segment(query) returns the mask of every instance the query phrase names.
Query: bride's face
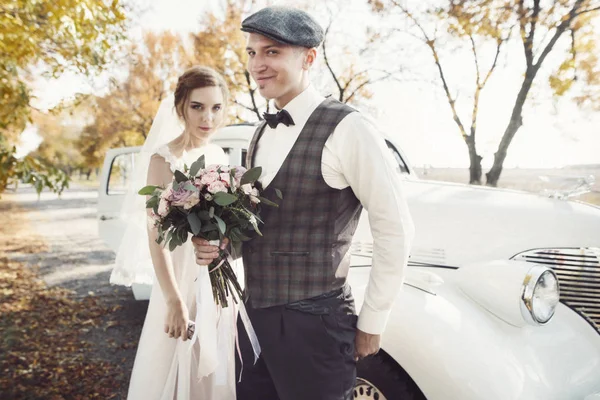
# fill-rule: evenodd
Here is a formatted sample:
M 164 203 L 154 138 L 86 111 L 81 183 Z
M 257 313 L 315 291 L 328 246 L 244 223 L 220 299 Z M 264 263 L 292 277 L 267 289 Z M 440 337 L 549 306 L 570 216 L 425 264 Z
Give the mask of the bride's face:
M 221 88 L 215 86 L 211 87 L 197 88 L 192 90 L 189 97 L 184 114 L 185 118 L 186 131 L 190 134 L 196 137 L 206 137 L 211 135 L 214 131 L 220 127 L 224 119 L 224 100 Z

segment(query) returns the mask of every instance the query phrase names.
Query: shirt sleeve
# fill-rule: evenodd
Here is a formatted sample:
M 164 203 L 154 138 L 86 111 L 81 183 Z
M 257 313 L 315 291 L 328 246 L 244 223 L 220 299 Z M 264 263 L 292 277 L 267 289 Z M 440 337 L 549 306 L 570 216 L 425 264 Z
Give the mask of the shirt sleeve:
M 393 303 L 402 287 L 411 244 L 414 236 L 414 227 L 402 189 L 403 183 L 392 156 L 380 131 L 360 113 L 356 112 L 350 114 L 342 120 L 328 140 L 327 146 L 334 156 L 333 169 L 339 171 L 339 176 L 345 180 L 368 213 L 368 218 L 373 239 L 373 253 L 372 266 L 362 308 L 358 320 L 358 329 L 371 334 L 380 334 L 384 331 Z

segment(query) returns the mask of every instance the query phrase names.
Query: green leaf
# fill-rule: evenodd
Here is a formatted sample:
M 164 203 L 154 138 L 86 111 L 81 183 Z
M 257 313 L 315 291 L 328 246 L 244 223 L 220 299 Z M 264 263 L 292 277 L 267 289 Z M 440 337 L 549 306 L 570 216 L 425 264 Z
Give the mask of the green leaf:
M 279 207 L 279 205 L 266 198 L 259 196 L 257 196 L 257 197 L 262 203 L 270 206 Z
M 256 182 L 260 177 L 262 173 L 262 167 L 255 167 L 245 172 L 240 181 L 241 185 L 252 183 Z
M 146 203 L 146 208 L 153 208 L 157 206 L 158 206 L 159 202 L 160 199 L 157 197 L 151 197 Z
M 255 220 L 251 221 L 250 220 L 253 229 L 261 236 L 262 236 L 262 234 L 258 227 L 258 222 Z
M 187 242 L 188 236 L 188 231 L 185 229 L 181 229 L 180 232 L 180 240 L 181 244 Z
M 175 237 L 172 237 L 169 243 L 169 249 L 172 253 L 178 245 L 178 244 Z
M 225 223 L 219 216 L 215 215 L 214 217 L 217 222 L 219 230 L 221 233 L 221 234 L 225 235 L 226 229 L 226 225 Z
M 178 191 L 180 187 L 180 183 L 176 181 L 174 181 L 172 187 L 173 191 Z
M 177 169 L 174 173 L 175 178 L 178 183 L 181 183 L 187 181 L 188 179 L 185 174 L 178 170 Z
M 275 189 L 276 194 L 279 199 L 283 200 L 283 195 L 280 189 L 275 188 L 274 191 Z
M 189 172 L 191 176 L 196 176 L 200 170 L 205 168 L 205 157 L 206 156 L 202 155 L 191 165 L 190 170 Z
M 202 210 L 197 212 L 198 217 L 203 221 L 210 221 L 211 217 L 208 211 L 204 210 Z
M 208 232 L 219 229 L 218 228 L 218 226 L 216 224 L 212 223 L 208 224 L 204 224 L 201 229 L 201 232 Z
M 158 186 L 148 185 L 150 186 L 146 186 L 139 190 L 138 193 L 140 195 L 152 195 L 157 188 L 159 188 L 159 186 Z
M 199 217 L 195 213 L 192 213 L 188 214 L 187 219 L 194 235 L 198 235 L 200 232 L 202 225 L 202 223 Z
M 234 203 L 234 202 L 238 200 L 237 196 L 224 192 L 219 192 L 214 195 L 213 199 L 215 203 L 221 206 L 227 206 Z
M 182 187 L 186 190 L 194 192 L 199 192 L 198 188 L 191 183 L 190 182 L 186 182 L 184 186 Z
M 242 229 L 235 227 L 237 228 L 232 229 L 232 233 L 234 233 L 237 238 L 242 241 L 246 241 L 251 239 L 251 238 L 245 235 L 241 230 Z

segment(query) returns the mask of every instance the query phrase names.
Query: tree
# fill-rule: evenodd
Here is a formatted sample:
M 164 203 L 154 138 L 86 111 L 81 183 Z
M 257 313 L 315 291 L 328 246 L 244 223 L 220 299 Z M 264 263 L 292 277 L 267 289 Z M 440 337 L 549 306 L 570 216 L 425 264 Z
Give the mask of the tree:
M 102 0 L 45 0 L 32 2 L 27 0 L 7 0 L 0 7 L 0 24 L 3 28 L 0 44 L 0 94 L 3 100 L 3 106 L 0 110 L 0 133 L 5 134 L 7 129 L 15 126 L 18 133 L 24 128 L 30 114 L 30 79 L 33 67 L 43 70 L 46 76 L 59 77 L 66 69 L 73 69 L 86 74 L 100 69 L 109 62 L 109 55 L 116 42 L 123 38 L 126 19 L 123 7 L 116 1 L 108 3 Z
M 63 172 L 29 156 L 21 160 L 15 157 L 15 144 L 20 134 L 31 119 L 31 83 L 41 72 L 44 76 L 56 78 L 69 69 L 88 74 L 103 68 L 109 61 L 111 52 L 123 36 L 126 20 L 124 9 L 116 0 L 109 4 L 103 0 L 42 0 L 33 2 L 26 0 L 6 0 L 0 6 L 0 25 L 2 29 L 0 36 L 0 97 L 2 101 L 0 112 L 0 151 L 2 158 L 0 176 L 0 193 L 10 184 L 20 181 L 34 184 L 38 193 L 45 187 L 60 192 L 68 181 Z
M 246 51 L 246 39 L 240 27 L 246 8 L 253 3 L 246 0 L 226 0 L 222 3 L 223 9 L 222 15 L 211 14 L 204 18 L 205 22 L 199 31 L 190 35 L 194 47 L 188 57 L 189 64 L 201 64 L 211 67 L 221 73 L 225 78 L 231 93 L 232 101 L 242 109 L 256 115 L 259 121 L 263 118 L 261 110 L 264 106 L 257 95 L 257 89 L 253 84 L 249 73 L 246 69 L 247 56 Z M 246 120 L 240 114 L 238 110 L 234 110 L 236 120 Z
M 524 105 L 543 66 L 552 70 L 547 82 L 556 95 L 562 96 L 579 82 L 580 94 L 575 98 L 581 104 L 597 101 L 597 93 L 600 86 L 600 75 L 596 63 L 597 26 L 590 22 L 599 15 L 600 2 L 592 0 L 558 0 L 551 2 L 516 0 L 452 0 L 439 7 L 432 6 L 420 13 L 407 7 L 398 0 L 368 0 L 374 10 L 380 13 L 395 11 L 404 19 L 411 23 L 410 34 L 420 40 L 430 52 L 455 122 L 469 150 L 470 166 L 470 183 L 481 184 L 482 172 L 481 163 L 482 157 L 478 154 L 476 145 L 477 121 L 481 93 L 495 70 L 501 53 L 506 50 L 514 37 L 518 37 L 523 54 L 523 74 L 520 88 L 516 94 L 510 117 L 501 140 L 495 153 L 493 166 L 486 175 L 486 185 L 496 186 L 511 142 L 523 123 Z M 457 109 L 457 99 L 440 52 L 443 39 L 447 41 L 456 40 L 469 47 L 474 68 L 472 103 L 469 128 Z M 487 47 L 495 48 L 487 69 L 483 64 L 482 55 Z M 550 53 L 561 60 L 560 65 L 554 66 L 547 60 Z
M 337 91 L 337 100 L 344 103 L 358 104 L 362 100 L 369 100 L 373 94 L 369 88 L 375 83 L 389 79 L 396 79 L 396 75 L 403 69 L 399 67 L 392 69 L 381 69 L 373 66 L 374 54 L 377 50 L 381 49 L 385 41 L 389 38 L 389 34 L 379 29 L 367 26 L 364 33 L 364 40 L 359 46 L 353 43 L 355 48 L 350 48 L 349 43 L 335 43 L 335 38 L 332 30 L 335 19 L 340 17 L 339 11 L 333 10 L 331 3 L 327 3 L 329 22 L 325 30 L 325 35 L 322 46 L 323 61 Z M 341 49 L 332 54 L 330 48 Z M 349 32 L 344 32 L 344 37 Z M 334 41 L 334 46 L 329 45 Z
M 106 150 L 113 147 L 137 146 L 143 143 L 149 131 L 160 103 L 169 92 L 173 92 L 178 77 L 184 70 L 185 51 L 180 36 L 167 32 L 157 33 L 145 32 L 142 44 L 132 44 L 129 50 L 130 56 L 127 60 L 128 73 L 124 80 L 111 79 L 109 92 L 103 96 L 89 98 L 94 118 L 83 130 L 76 146 L 83 156 L 85 165 L 92 168 L 101 166 Z
M 2 136 L 0 136 L 0 195 L 4 192 L 9 185 L 17 186 L 19 182 L 31 184 L 39 195 L 45 187 L 56 193 L 60 194 L 68 185 L 69 180 L 67 175 L 61 170 L 55 167 L 43 163 L 31 156 L 26 156 L 22 159 L 17 159 L 15 155 L 16 151 L 16 146 L 10 146 Z
M 42 138 L 42 141 L 36 150 L 30 153 L 30 156 L 46 164 L 51 165 L 63 171 L 70 177 L 74 170 L 82 166 L 82 157 L 76 146 L 76 143 L 81 133 L 85 119 L 89 112 L 83 105 L 76 106 L 72 105 L 67 108 L 63 107 L 61 112 L 51 113 L 42 113 L 36 110 L 32 114 L 32 119 L 37 130 L 37 134 Z

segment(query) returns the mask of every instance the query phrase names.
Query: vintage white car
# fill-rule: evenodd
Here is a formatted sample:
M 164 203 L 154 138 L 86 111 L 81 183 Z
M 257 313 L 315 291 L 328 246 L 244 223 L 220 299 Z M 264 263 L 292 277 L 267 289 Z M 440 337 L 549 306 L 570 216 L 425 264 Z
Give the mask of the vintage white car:
M 600 400 L 600 209 L 583 203 L 554 199 L 517 191 L 419 180 L 395 141 L 387 137 L 387 144 L 397 163 L 397 173 L 403 177 L 404 189 L 416 227 L 416 235 L 403 290 L 399 294 L 382 340 L 382 351 L 359 362 L 355 399 L 404 400 L 418 399 L 439 400 Z M 107 152 L 99 192 L 98 219 L 100 234 L 112 249 L 117 249 L 122 231 L 117 217 L 126 184 L 125 178 L 140 148 L 118 148 Z M 366 212 L 363 213 L 352 247 L 352 266 L 349 278 L 358 308 L 361 304 L 369 277 L 372 243 Z M 228 152 L 232 166 L 243 164 L 247 146 L 255 128 L 249 124 L 225 127 L 211 140 Z M 136 299 L 148 299 L 150 287 L 137 285 L 132 288 Z

